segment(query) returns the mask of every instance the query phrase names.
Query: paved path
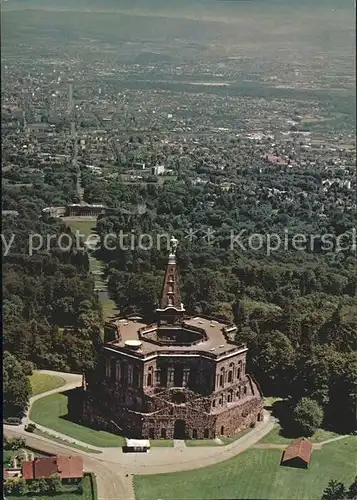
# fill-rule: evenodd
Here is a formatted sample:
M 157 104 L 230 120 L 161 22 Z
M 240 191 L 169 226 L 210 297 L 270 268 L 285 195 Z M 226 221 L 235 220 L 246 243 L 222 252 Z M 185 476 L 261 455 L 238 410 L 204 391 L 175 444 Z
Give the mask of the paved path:
M 284 444 L 272 443 L 259 443 L 254 446 L 254 448 L 263 449 L 285 449 L 290 444 L 288 443 Z M 313 443 L 313 449 L 320 449 L 325 445 L 335 441 L 350 437 L 349 435 L 342 435 L 317 443 Z
M 137 454 L 123 453 L 121 448 L 99 448 L 82 442 L 41 426 L 44 431 L 69 442 L 69 444 L 54 442 L 45 437 L 27 433 L 24 429 L 24 422 L 17 427 L 4 425 L 4 431 L 8 436 L 23 436 L 28 444 L 46 452 L 57 454 L 62 453 L 82 455 L 86 470 L 94 472 L 97 479 L 99 500 L 134 500 L 134 493 L 132 479 L 132 474 L 154 474 L 189 470 L 215 464 L 233 457 L 253 446 L 274 427 L 274 421 L 271 417 L 269 412 L 265 411 L 263 421 L 258 423 L 254 429 L 235 441 L 225 446 L 217 446 L 187 447 L 179 442 L 177 447 L 152 447 L 148 454 Z M 28 412 L 24 420 L 28 421 L 28 417 L 31 406 L 35 401 L 48 395 L 72 389 L 81 385 L 83 378 L 79 375 L 62 373 L 43 370 L 42 372 L 60 376 L 66 380 L 66 384 L 61 387 L 36 396 L 31 398 Z M 94 455 L 84 451 L 72 448 L 70 442 L 89 448 L 100 450 L 103 453 Z
M 184 440 L 179 440 L 175 439 L 173 442 L 173 447 L 177 449 L 183 449 L 187 446 L 186 445 Z
M 82 376 L 78 374 L 74 374 L 47 370 L 38 370 L 37 373 L 39 373 L 58 376 L 66 381 L 66 384 L 60 387 L 34 396 L 30 398 L 28 408 L 25 415 L 22 420 L 21 426 L 25 426 L 26 424 L 30 422 L 29 416 L 31 407 L 33 403 L 37 400 L 49 395 L 73 389 L 81 386 L 82 382 Z
M 95 473 L 98 491 L 98 500 L 135 500 L 134 489 L 133 491 L 132 480 L 130 476 L 126 477 L 125 469 L 105 463 L 81 451 L 75 450 L 69 446 L 53 442 L 41 436 L 37 436 L 18 429 L 13 429 L 9 426 L 5 426 L 5 434 L 9 437 L 23 437 L 26 441 L 27 445 L 39 450 L 52 454 L 81 455 L 83 459 L 85 471 Z
M 319 443 L 314 443 L 313 446 L 314 449 L 320 449 L 326 444 L 343 439 L 351 436 L 349 435 L 341 435 L 321 442 Z
M 40 426 L 43 430 L 67 442 L 62 444 L 45 437 L 27 433 L 24 429 L 24 421 L 28 421 L 28 417 L 31 406 L 35 401 L 48 395 L 72 389 L 81 385 L 82 381 L 81 375 L 41 370 L 41 372 L 62 377 L 67 383 L 63 386 L 31 398 L 28 412 L 21 425 L 17 426 L 4 425 L 5 434 L 10 437 L 19 436 L 23 437 L 27 444 L 45 452 L 56 454 L 62 453 L 79 455 L 83 457 L 85 470 L 95 472 L 98 488 L 98 500 L 135 500 L 132 478 L 133 474 L 156 474 L 168 472 L 176 472 L 193 469 L 215 464 L 233 457 L 253 446 L 257 448 L 267 448 L 284 449 L 287 445 L 268 443 L 257 444 L 274 426 L 275 421 L 268 411 L 264 411 L 264 420 L 256 425 L 252 431 L 226 446 L 218 446 L 186 447 L 184 442 L 175 441 L 176 447 L 153 447 L 148 454 L 124 454 L 121 448 L 99 448 L 79 441 L 50 429 Z M 72 448 L 70 443 L 75 443 L 88 448 L 100 450 L 100 454 L 94 455 L 84 451 Z M 315 449 L 320 449 L 324 444 L 341 439 L 348 436 L 338 436 L 322 442 L 313 444 Z

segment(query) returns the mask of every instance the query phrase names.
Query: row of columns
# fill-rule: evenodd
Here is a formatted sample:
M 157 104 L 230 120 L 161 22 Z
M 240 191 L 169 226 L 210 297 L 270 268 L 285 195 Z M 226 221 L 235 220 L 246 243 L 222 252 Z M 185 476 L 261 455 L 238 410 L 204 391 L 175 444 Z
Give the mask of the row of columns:
M 167 367 L 166 374 L 166 387 L 174 387 L 175 385 L 182 386 L 188 383 L 189 378 L 190 374 L 190 369 L 186 367 L 182 368 L 172 365 Z M 161 368 L 157 368 L 154 373 L 153 371 L 149 369 L 146 380 L 146 386 L 150 387 L 154 385 L 162 387 L 165 379 L 164 375 L 165 371 Z M 183 373 L 181 377 L 181 373 L 177 374 L 176 369 Z M 155 381 L 154 378 L 154 374 L 155 373 Z M 176 377 L 174 376 L 176 372 Z
M 125 379 L 129 386 L 134 386 L 138 388 L 142 387 L 142 375 L 138 368 L 134 364 L 123 362 L 113 360 L 107 357 L 105 366 L 106 378 L 109 378 L 117 382 L 121 381 Z

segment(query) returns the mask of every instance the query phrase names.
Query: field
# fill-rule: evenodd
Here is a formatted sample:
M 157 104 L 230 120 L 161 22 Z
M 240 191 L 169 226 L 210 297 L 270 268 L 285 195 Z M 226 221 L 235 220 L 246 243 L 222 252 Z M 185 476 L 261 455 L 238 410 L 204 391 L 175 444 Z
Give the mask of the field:
M 92 488 L 92 484 L 91 479 L 89 475 L 85 475 L 83 482 L 83 494 L 79 494 L 71 491 L 66 491 L 61 494 L 54 496 L 58 500 L 97 500 L 96 487 Z M 9 495 L 11 496 L 6 496 L 7 500 L 23 500 L 27 498 L 32 500 L 34 497 L 37 500 L 48 500 L 48 496 L 37 496 L 32 495 L 24 496 L 17 496 Z
M 105 299 L 100 298 L 100 302 L 102 307 L 104 320 L 108 320 L 113 317 L 118 315 L 119 313 L 118 309 L 114 301 L 110 299 L 109 298 Z
M 35 372 L 29 377 L 32 391 L 32 396 L 33 396 L 55 389 L 60 387 L 66 384 L 65 380 L 59 376 L 43 374 L 41 373 Z
M 63 217 L 62 220 L 73 232 L 79 231 L 78 232 L 85 237 L 91 234 L 96 234 L 95 230 L 96 226 L 96 218 L 92 217 L 91 218 L 77 217 Z
M 70 421 L 65 418 L 67 414 L 67 406 L 68 400 L 66 395 L 59 393 L 42 398 L 34 402 L 30 414 L 30 419 L 36 423 L 83 442 L 93 446 L 104 447 L 116 447 L 124 445 L 123 437 L 117 435 L 83 426 Z
M 185 442 L 186 446 L 190 447 L 203 446 L 222 446 L 222 445 L 218 443 L 213 439 L 203 439 L 199 440 L 186 440 Z
M 150 443 L 151 447 L 173 447 L 173 442 L 172 440 L 162 439 L 157 439 L 153 440 L 150 440 Z
M 185 472 L 134 477 L 136 500 L 156 500 L 160 498 L 167 500 L 180 499 L 193 500 L 206 499 L 258 499 L 311 500 L 319 499 L 330 478 L 334 478 L 348 484 L 352 482 L 356 474 L 355 464 L 357 444 L 357 437 L 349 437 L 326 445 L 320 450 L 314 450 L 310 466 L 308 470 L 280 467 L 281 450 L 275 450 L 251 449 L 227 461 L 222 462 L 217 465 Z

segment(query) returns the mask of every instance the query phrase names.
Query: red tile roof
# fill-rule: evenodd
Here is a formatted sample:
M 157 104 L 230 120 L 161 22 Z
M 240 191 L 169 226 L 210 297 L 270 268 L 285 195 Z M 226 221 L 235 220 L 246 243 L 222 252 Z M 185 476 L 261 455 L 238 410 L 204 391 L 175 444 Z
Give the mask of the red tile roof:
M 84 474 L 83 469 L 83 461 L 82 457 L 76 456 L 57 456 L 58 462 L 57 461 L 58 468 L 58 472 L 62 478 L 82 478 Z
M 299 438 L 292 442 L 287 449 L 283 452 L 282 463 L 295 458 L 300 458 L 308 464 L 310 462 L 312 451 L 312 443 L 310 439 L 304 438 Z
M 48 478 L 52 475 L 58 473 L 62 479 L 77 478 L 83 478 L 83 459 L 78 456 L 58 456 L 56 457 L 52 457 L 37 459 L 30 461 L 24 462 L 22 467 L 23 477 L 26 479 L 31 479 Z

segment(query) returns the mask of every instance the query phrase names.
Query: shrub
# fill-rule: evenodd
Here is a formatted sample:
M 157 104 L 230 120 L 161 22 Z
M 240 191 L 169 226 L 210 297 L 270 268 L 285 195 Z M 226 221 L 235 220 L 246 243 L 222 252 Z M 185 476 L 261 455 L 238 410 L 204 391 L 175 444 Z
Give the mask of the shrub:
M 303 434 L 310 435 L 314 433 L 321 425 L 323 420 L 323 411 L 317 402 L 311 399 L 304 397 L 299 401 L 295 407 L 294 412 L 294 419 L 296 424 Z
M 22 367 L 23 371 L 26 376 L 31 376 L 33 373 L 33 368 L 34 366 L 32 362 L 28 361 L 22 361 Z
M 25 440 L 22 438 L 13 438 L 11 439 L 6 439 L 3 444 L 5 450 L 13 450 L 15 451 L 20 450 L 20 449 L 25 447 Z
M 10 425 L 14 425 L 16 426 L 21 424 L 21 418 L 17 417 L 6 417 L 8 418 L 4 419 L 4 424 Z

